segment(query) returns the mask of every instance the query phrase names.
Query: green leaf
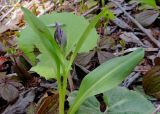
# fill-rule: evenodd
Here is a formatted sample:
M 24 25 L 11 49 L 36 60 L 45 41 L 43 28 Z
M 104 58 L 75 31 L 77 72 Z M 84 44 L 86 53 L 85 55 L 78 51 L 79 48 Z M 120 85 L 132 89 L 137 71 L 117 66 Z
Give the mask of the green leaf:
M 116 88 L 115 88 L 104 93 L 103 96 L 104 100 L 108 107 L 107 110 L 107 114 L 151 114 L 155 109 L 152 103 L 148 101 L 145 97 L 135 91 L 130 91 L 127 89 L 123 87 L 118 87 Z
M 25 29 L 21 31 L 20 36 L 19 40 L 18 38 L 18 43 L 19 47 L 24 53 L 32 62 L 33 63 L 35 64 L 36 57 L 33 52 L 35 46 L 39 49 L 41 53 L 37 58 L 39 61 L 37 65 L 31 68 L 31 71 L 35 71 L 36 72 L 42 76 L 43 76 L 47 79 L 52 78 L 56 78 L 56 65 L 55 61 L 53 61 L 51 56 L 47 53 L 47 51 L 45 47 L 42 43 L 41 41 L 35 33 L 35 32 L 30 29 L 32 28 L 26 27 Z
M 67 71 L 69 71 L 71 66 L 73 62 L 76 57 L 77 54 L 81 48 L 81 46 L 82 48 L 84 44 L 87 40 L 87 36 L 88 37 L 92 30 L 95 26 L 101 17 L 105 17 L 107 14 L 107 10 L 105 7 L 99 14 L 95 16 L 95 17 L 86 28 L 84 32 L 77 43 L 76 47 L 72 55 L 68 66 Z M 84 45 L 86 46 L 89 44 Z
M 131 53 L 131 54 L 124 56 L 115 58 L 108 61 L 104 63 L 90 73 L 84 78 L 82 82 L 77 96 L 74 103 L 69 110 L 69 114 L 74 114 L 79 107 L 86 99 L 87 98 L 94 95 L 105 92 L 106 91 L 111 89 L 121 83 L 125 77 L 129 75 L 135 66 L 141 61 L 144 56 L 144 50 L 142 49 L 137 49 L 136 51 Z
M 32 28 L 27 27 L 20 32 L 20 37 L 18 37 L 17 41 L 19 49 L 21 49 L 27 57 L 31 60 L 32 64 L 35 64 L 36 63 L 35 59 L 36 61 L 36 57 L 33 52 L 34 50 L 34 44 L 37 48 L 38 43 L 36 45 L 36 42 L 39 42 L 41 41 L 37 38 L 35 37 L 37 37 L 31 29 Z M 45 49 L 43 45 L 42 48 L 43 48 Z M 41 47 L 40 44 L 39 46 Z M 28 36 L 29 34 L 29 38 Z M 32 39 L 33 38 L 35 39 Z
M 100 109 L 100 104 L 97 99 L 93 96 L 88 98 L 87 98 L 80 107 L 76 113 L 77 114 L 92 114 L 90 113 L 95 114 L 105 114 L 101 112 Z M 70 105 L 74 103 L 75 98 L 77 94 L 77 91 L 72 92 L 69 96 L 68 99 Z
M 58 45 L 54 39 L 52 35 L 48 29 L 42 21 L 40 20 L 33 14 L 27 9 L 23 7 L 21 8 L 24 13 L 24 15 L 25 19 L 31 28 L 39 39 L 46 49 L 48 53 L 53 59 L 54 61 L 54 58 L 56 62 L 61 61 L 59 62 L 63 63 L 63 56 L 61 51 Z
M 48 35 L 43 35 L 45 36 L 41 37 L 41 33 L 33 31 L 31 27 L 29 26 L 28 26 L 23 30 L 21 31 L 20 36 L 18 39 L 18 45 L 21 50 L 30 58 L 32 62 L 35 62 L 35 58 L 33 53 L 34 47 L 35 46 L 39 49 L 43 57 L 38 57 L 38 58 L 40 62 L 35 67 L 30 70 L 35 71 L 41 75 L 46 77 L 47 78 L 56 78 L 52 76 L 55 75 L 56 70 L 55 66 L 56 66 L 55 62 L 53 62 L 52 55 L 49 54 L 46 48 L 46 45 L 43 44 L 43 41 L 40 40 L 40 38 L 47 38 Z M 54 14 L 49 14 L 39 17 L 40 21 L 40 23 L 44 23 L 42 26 L 47 30 L 43 31 L 49 33 L 49 37 L 54 36 L 55 28 L 53 27 L 47 27 L 47 25 L 54 25 L 56 21 L 57 22 L 63 24 L 62 28 L 64 32 L 67 37 L 66 55 L 72 51 L 74 51 L 77 43 L 81 37 L 83 33 L 86 29 L 88 27 L 89 23 L 85 18 L 81 16 L 77 16 L 71 13 L 52 13 Z M 92 28 L 90 32 L 82 46 L 78 52 L 87 52 L 95 47 L 98 39 L 98 36 L 95 29 Z M 53 69 L 51 73 L 49 68 L 48 70 L 48 67 L 49 66 L 54 66 L 52 67 Z M 43 65 L 43 72 L 41 71 L 42 67 Z M 46 63 L 41 61 L 47 61 Z M 35 21 L 31 19 L 30 21 Z M 51 48 L 54 50 L 56 49 Z M 35 23 L 38 24 L 38 22 Z M 39 26 L 40 25 L 36 26 L 39 27 Z M 31 54 L 32 56 L 32 57 L 30 56 Z M 46 75 L 46 76 L 44 75 L 45 73 Z M 33 28 L 36 29 L 38 28 Z M 54 51 L 53 54 L 55 53 Z M 48 64 L 48 66 L 47 66 L 46 65 Z M 44 26 L 45 24 L 45 28 Z
M 31 68 L 31 71 L 34 71 L 38 73 L 42 76 L 46 78 L 46 79 L 55 78 L 56 78 L 56 76 L 55 72 L 56 72 L 54 68 L 56 68 L 56 66 L 54 65 L 56 65 L 55 61 L 51 61 L 52 59 L 49 55 L 47 60 L 46 57 L 46 55 L 44 54 L 40 54 L 37 58 L 40 60 L 37 65 Z
M 69 53 L 70 51 L 74 51 L 75 47 L 75 46 L 86 29 L 89 24 L 89 23 L 85 18 L 81 16 L 77 16 L 72 13 L 55 13 L 51 14 L 45 15 L 39 18 L 43 20 L 46 25 L 53 24 L 56 22 L 63 24 L 62 28 L 64 31 L 67 37 L 67 43 L 66 52 Z M 92 29 L 83 45 L 79 51 L 80 52 L 87 52 L 95 47 L 98 39 L 98 35 L 95 29 L 96 28 Z M 53 34 L 56 28 L 50 28 L 50 32 L 51 30 Z
M 156 1 L 154 0 L 140 0 L 142 3 L 146 4 L 155 8 L 157 5 L 156 6 Z
M 77 16 L 72 13 L 51 13 L 53 14 L 49 14 L 41 16 L 39 18 L 46 26 L 47 28 L 47 25 L 55 24 L 57 22 L 63 24 L 62 28 L 64 31 L 67 37 L 67 47 L 66 52 L 70 53 L 69 52 L 74 50 L 75 48 L 76 43 L 77 43 L 84 32 L 89 24 L 89 23 L 85 18 L 81 16 Z M 91 32 L 89 34 L 87 39 L 84 43 L 79 52 L 87 52 L 95 47 L 98 39 L 98 35 L 95 29 L 92 28 Z M 28 31 L 25 35 L 23 33 L 22 35 L 24 36 L 19 35 L 22 36 L 18 39 L 21 39 L 19 43 L 19 44 L 24 43 L 22 40 L 27 40 L 26 38 L 22 38 L 26 36 L 29 37 L 30 35 L 30 40 L 33 41 L 34 41 L 34 37 L 35 33 L 34 32 L 30 32 L 33 31 L 30 29 L 25 30 Z M 51 27 L 47 29 L 49 29 L 52 36 L 54 36 L 55 28 L 53 27 Z M 26 43 L 22 46 L 21 44 L 20 48 L 28 47 L 28 44 L 29 46 L 31 42 Z M 37 44 L 40 42 L 38 41 L 37 42 L 33 42 Z M 31 34 L 26 34 L 29 33 Z
M 39 41 L 40 41 L 42 46 L 45 51 L 46 55 L 51 57 L 51 61 L 55 61 L 56 65 L 56 66 L 60 64 L 61 62 L 61 65 L 64 65 L 64 60 L 65 60 L 63 55 L 58 45 L 54 39 L 52 35 L 44 23 L 35 16 L 27 9 L 22 7 L 21 9 L 23 10 L 25 19 L 28 23 L 31 28 L 32 29 L 28 28 L 28 30 L 32 30 L 35 34 L 33 34 L 34 38 L 35 39 Z M 27 32 L 26 36 L 28 36 L 30 33 L 31 32 Z M 32 48 L 29 48 L 33 50 L 33 44 L 32 46 L 31 44 Z M 37 48 L 40 48 L 37 46 L 36 44 Z M 23 39 L 22 42 L 24 42 Z

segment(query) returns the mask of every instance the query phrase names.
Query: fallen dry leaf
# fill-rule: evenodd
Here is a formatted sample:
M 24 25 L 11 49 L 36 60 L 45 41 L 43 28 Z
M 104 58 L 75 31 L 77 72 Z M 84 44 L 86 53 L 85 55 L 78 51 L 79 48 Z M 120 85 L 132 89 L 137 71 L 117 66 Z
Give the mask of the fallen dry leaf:
M 154 67 L 145 74 L 147 75 L 144 75 L 143 80 L 143 86 L 144 90 L 146 93 L 146 94 L 156 97 L 158 99 L 160 99 L 160 66 L 156 66 Z
M 127 23 L 122 20 L 118 18 L 116 18 L 112 20 L 113 22 L 114 23 L 119 27 L 123 29 L 130 30 L 132 29 Z
M 141 24 L 143 24 L 141 25 L 145 27 L 151 25 L 156 19 L 159 15 L 159 12 L 154 10 L 146 10 L 140 13 L 135 15 L 135 19 Z
M 58 114 L 58 109 L 59 103 L 58 99 L 59 101 L 59 94 L 58 93 L 54 93 L 53 95 L 45 97 L 42 98 L 40 103 L 39 104 L 37 108 L 36 114 Z
M 10 104 L 5 110 L 2 114 L 24 114 L 26 110 L 25 110 L 28 105 L 32 102 L 33 102 L 33 101 L 35 97 L 35 89 L 30 89 L 32 90 L 27 90 L 22 93 L 18 99 L 14 104 Z
M 135 43 L 141 46 L 144 46 L 145 48 L 145 46 L 137 36 L 131 32 L 124 32 L 124 33 L 120 35 L 120 38 L 126 42 L 127 43 L 132 42 L 130 43 Z
M 110 59 L 114 57 L 114 55 L 113 54 L 109 52 L 103 51 L 99 50 L 101 51 L 97 51 L 99 63 L 101 64 Z
M 83 66 L 88 66 L 86 65 L 90 62 L 91 58 L 95 55 L 95 52 L 93 50 L 92 52 L 79 54 L 76 59 L 77 60 L 75 60 L 77 64 L 79 64 Z

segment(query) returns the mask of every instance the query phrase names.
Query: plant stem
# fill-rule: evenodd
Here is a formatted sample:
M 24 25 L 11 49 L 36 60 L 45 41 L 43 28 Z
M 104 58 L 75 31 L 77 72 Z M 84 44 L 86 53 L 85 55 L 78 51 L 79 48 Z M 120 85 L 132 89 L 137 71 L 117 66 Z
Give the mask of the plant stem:
M 65 69 L 63 69 L 63 82 L 60 83 L 63 83 L 62 90 L 62 96 L 63 104 L 65 102 L 65 98 L 67 85 L 67 79 L 68 75 L 65 73 Z M 64 110 L 64 109 L 63 108 L 63 110 Z
M 63 85 L 61 79 L 60 69 L 60 65 L 58 62 L 57 67 L 57 80 L 58 84 L 59 96 L 59 114 L 64 114 L 64 99 L 63 96 L 64 98 Z
M 63 97 L 64 95 L 62 85 L 59 89 L 59 114 L 64 114 L 64 98 Z M 59 85 L 58 84 L 58 86 L 59 86 Z
M 103 0 L 101 0 L 102 7 L 106 6 L 105 5 L 105 1 Z

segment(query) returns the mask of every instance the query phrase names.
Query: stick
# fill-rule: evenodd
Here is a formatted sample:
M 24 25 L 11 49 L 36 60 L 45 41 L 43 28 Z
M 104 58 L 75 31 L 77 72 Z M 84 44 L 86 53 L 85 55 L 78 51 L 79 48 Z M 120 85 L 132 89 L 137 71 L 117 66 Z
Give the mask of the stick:
M 140 72 L 134 74 L 132 74 L 126 79 L 122 85 L 125 87 L 129 87 L 140 75 Z
M 90 13 L 99 8 L 99 6 L 96 6 L 86 12 L 82 14 L 82 16 L 86 16 Z
M 5 16 L 4 14 L 0 20 L 1 21 L 14 10 L 14 7 L 12 7 L 6 14 L 5 12 Z
M 5 7 L 4 5 L 0 10 L 0 13 Z
M 140 47 L 135 47 L 133 48 L 129 48 L 121 52 L 117 52 L 113 54 L 116 56 L 119 56 L 136 50 Z M 158 52 L 159 50 L 159 48 L 144 48 L 145 52 Z

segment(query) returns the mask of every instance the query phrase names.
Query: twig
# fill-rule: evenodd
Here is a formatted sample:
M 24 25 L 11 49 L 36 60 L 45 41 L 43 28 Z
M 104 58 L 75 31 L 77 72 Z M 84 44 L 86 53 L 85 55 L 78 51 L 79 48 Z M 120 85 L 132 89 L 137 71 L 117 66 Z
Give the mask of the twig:
M 0 7 L 12 7 L 12 5 L 0 5 Z
M 123 82 L 125 83 L 121 84 L 125 87 L 129 87 L 140 75 L 140 72 L 132 74 Z
M 82 16 L 86 16 L 90 13 L 99 8 L 99 6 L 96 6 L 86 12 L 82 14 Z
M 139 67 L 134 68 L 136 69 L 134 71 L 137 72 L 147 72 L 149 70 L 142 69 L 138 69 L 135 68 L 137 68 Z
M 160 42 L 153 37 L 153 35 L 148 32 L 147 29 L 146 29 L 136 20 L 129 14 L 125 11 L 123 7 L 121 7 L 121 5 L 113 0 L 109 0 L 118 6 L 125 14 L 125 15 L 129 17 L 134 24 L 138 26 L 136 27 L 139 27 L 141 30 L 142 31 L 149 37 L 147 38 L 151 38 L 150 39 L 156 46 L 160 48 Z
M 4 5 L 0 10 L 0 13 L 5 7 Z
M 12 7 L 6 14 L 5 12 L 5 16 L 4 14 L 0 20 L 1 21 L 14 10 L 14 7 Z
M 159 105 L 152 114 L 158 114 L 156 113 L 160 111 L 160 105 Z
M 113 54 L 116 56 L 122 55 L 136 50 L 137 50 L 138 47 L 133 47 L 135 48 L 130 48 L 125 50 L 122 52 L 117 52 Z M 159 51 L 159 48 L 144 48 L 145 52 L 155 52 Z

